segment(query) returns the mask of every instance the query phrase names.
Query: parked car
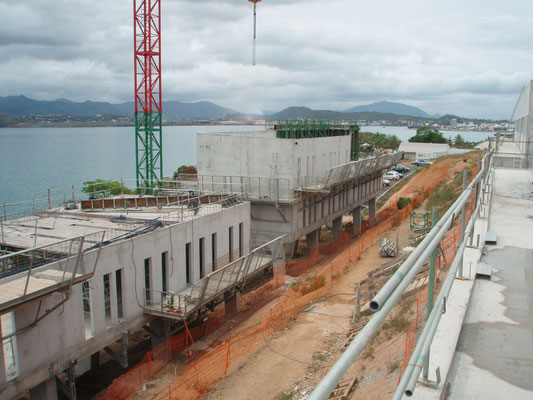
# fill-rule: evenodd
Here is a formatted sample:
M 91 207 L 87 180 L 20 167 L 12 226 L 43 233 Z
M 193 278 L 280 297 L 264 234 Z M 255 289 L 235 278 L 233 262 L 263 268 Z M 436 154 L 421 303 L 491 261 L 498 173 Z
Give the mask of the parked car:
M 402 165 L 398 165 L 391 168 L 391 169 L 399 173 L 404 174 L 408 173 L 410 169 L 407 167 Z
M 383 179 L 383 186 L 389 186 L 391 185 L 391 181 L 387 179 Z
M 433 163 L 427 160 L 417 159 L 419 160 L 415 160 L 410 164 L 417 166 L 427 166 L 432 164 Z
M 400 180 L 401 178 L 399 173 L 395 171 L 388 171 L 384 173 L 383 178 L 383 179 L 390 180 Z

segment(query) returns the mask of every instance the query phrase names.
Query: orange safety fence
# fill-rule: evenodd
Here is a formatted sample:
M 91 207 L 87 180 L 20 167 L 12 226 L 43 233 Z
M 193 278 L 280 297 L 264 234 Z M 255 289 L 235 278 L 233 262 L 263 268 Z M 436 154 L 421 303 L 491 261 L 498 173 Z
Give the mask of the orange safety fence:
M 404 357 L 398 382 L 399 382 L 406 368 L 417 341 L 418 325 L 421 314 L 427 315 L 427 301 L 428 283 L 424 290 L 417 295 L 417 310 L 415 318 L 406 331 L 406 337 Z M 444 239 L 440 242 L 441 256 L 437 258 L 435 276 L 435 293 L 437 293 L 438 280 L 438 271 L 442 268 L 447 268 L 450 264 L 456 253 L 461 241 L 461 226 L 457 226 L 450 230 Z M 470 218 L 474 208 L 476 196 L 476 189 L 474 188 L 470 202 L 467 206 L 465 216 L 467 222 Z M 473 171 L 473 176 L 477 175 L 477 166 Z
M 362 256 L 363 252 L 377 242 L 378 238 L 402 222 L 435 188 L 445 177 L 448 166 L 442 167 L 438 164 L 425 169 L 412 179 L 416 195 L 411 195 L 411 203 L 401 210 L 396 207 L 396 200 L 403 195 L 404 188 L 394 195 L 377 214 L 378 225 L 371 227 L 363 225 L 363 232 L 356 241 L 351 232 L 341 232 L 338 240 L 311 250 L 308 258 L 294 262 L 287 263 L 287 270 L 290 275 L 297 275 L 308 272 L 296 282 L 292 283 L 272 305 L 261 321 L 234 334 L 208 352 L 193 360 L 174 382 L 162 388 L 152 399 L 198 399 L 223 377 L 227 374 L 229 368 L 260 347 L 272 334 L 281 330 L 304 308 L 311 302 L 326 294 L 333 281 Z M 182 331 L 148 353 L 142 362 L 114 381 L 107 390 L 99 399 L 105 400 L 116 399 L 126 399 L 138 390 L 180 352 L 192 345 L 186 333 Z M 228 317 L 223 315 L 209 320 L 200 326 L 191 330 L 191 336 L 195 341 L 204 335 L 214 332 Z M 279 285 L 284 283 L 284 274 L 274 267 L 274 283 Z M 446 260 L 451 260 L 450 254 L 446 254 Z
M 325 254 L 331 253 L 335 249 L 346 248 L 341 253 L 334 256 L 318 270 L 294 283 L 272 307 L 264 318 L 258 325 L 246 329 L 233 335 L 224 343 L 189 366 L 176 382 L 157 395 L 152 399 L 198 399 L 211 387 L 226 374 L 229 368 L 258 348 L 274 333 L 284 328 L 297 313 L 311 302 L 326 294 L 333 281 L 338 277 L 354 262 L 361 257 L 363 252 L 374 244 L 380 236 L 389 231 L 396 226 L 411 213 L 414 207 L 418 205 L 430 194 L 432 190 L 424 190 L 419 193 L 417 197 L 413 197 L 411 204 L 401 210 L 379 212 L 376 219 L 383 222 L 378 225 L 367 229 L 358 240 L 349 244 L 350 233 L 343 233 L 338 240 L 328 245 Z M 289 270 L 302 272 L 317 265 L 305 259 L 289 265 Z M 320 254 L 315 248 L 309 258 L 316 262 Z M 436 188 L 436 184 L 432 184 L 432 189 Z

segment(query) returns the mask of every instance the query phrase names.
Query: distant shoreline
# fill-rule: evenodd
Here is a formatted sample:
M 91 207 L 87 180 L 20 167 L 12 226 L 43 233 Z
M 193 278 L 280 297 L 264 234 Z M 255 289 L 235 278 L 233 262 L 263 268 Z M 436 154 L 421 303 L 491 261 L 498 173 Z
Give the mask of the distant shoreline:
M 92 127 L 96 128 L 111 127 L 134 127 L 134 123 L 104 123 L 92 122 L 82 123 L 78 122 L 76 123 L 15 123 L 11 125 L 0 126 L 0 129 L 7 128 L 79 128 Z M 163 126 L 234 126 L 251 125 L 264 126 L 264 122 L 248 121 L 239 122 L 235 121 L 214 121 L 212 122 L 169 122 L 163 123 Z

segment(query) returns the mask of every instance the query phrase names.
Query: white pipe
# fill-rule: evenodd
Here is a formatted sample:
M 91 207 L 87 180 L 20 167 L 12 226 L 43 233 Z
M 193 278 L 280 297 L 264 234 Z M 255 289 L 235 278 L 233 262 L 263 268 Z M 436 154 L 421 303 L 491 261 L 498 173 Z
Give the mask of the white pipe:
M 448 297 L 452 287 L 458 270 L 461 265 L 462 257 L 464 251 L 469 237 L 473 230 L 475 221 L 479 211 L 479 203 L 471 218 L 465 231 L 465 236 L 463 241 L 460 245 L 453 260 L 446 278 L 441 290 L 438 295 L 435 304 L 436 304 L 429 317 L 421 335 L 410 358 L 401 380 L 397 388 L 393 399 L 401 399 L 404 393 L 409 396 L 413 394 L 418 378 L 423 366 L 425 355 L 428 353 L 441 316 L 444 305 L 444 297 Z
M 407 396 L 411 396 L 414 392 L 418 378 L 423 367 L 425 357 L 427 356 L 442 314 L 439 312 L 432 311 L 421 335 L 417 343 L 393 398 L 398 400 L 403 397 L 404 391 Z M 456 274 L 462 263 L 462 257 L 468 241 L 468 237 L 473 233 L 475 221 L 481 209 L 482 197 L 478 197 L 478 203 L 466 228 L 464 238 L 459 247 L 453 260 L 447 277 L 438 296 L 435 304 L 444 307 L 444 298 L 448 296 L 453 285 Z M 492 162 L 491 158 L 487 171 L 491 172 Z M 488 175 L 485 182 L 488 183 Z
M 449 221 L 447 221 L 451 216 L 454 220 L 456 211 L 461 209 L 468 199 L 473 188 L 480 180 L 485 172 L 486 160 L 491 154 L 489 153 L 482 159 L 482 166 L 477 175 L 464 192 L 459 197 L 428 234 L 424 239 L 410 255 L 393 275 L 376 296 L 371 300 L 370 305 L 371 310 L 377 311 L 404 278 L 407 273 L 412 267 L 418 258 L 420 258 L 425 249 L 442 230 L 443 226 Z
M 443 221 L 441 226 L 446 228 L 435 232 L 434 237 L 424 241 L 417 247 L 422 247 L 422 244 L 427 245 L 430 241 L 430 247 L 426 247 L 427 251 L 420 250 L 418 253 L 426 256 L 425 258 L 421 258 L 415 263 L 414 259 L 412 263 L 416 267 L 407 269 L 405 277 L 395 284 L 396 286 L 378 309 L 374 315 L 367 323 L 354 340 L 326 375 L 316 387 L 307 400 L 325 400 L 333 390 L 339 381 L 351 366 L 379 328 L 384 320 L 396 304 L 412 281 L 416 276 L 420 267 L 425 263 L 425 260 L 438 244 L 453 220 L 452 213 L 447 213 L 449 221 Z M 451 208 L 454 209 L 461 205 L 464 195 L 472 192 L 473 185 L 479 181 L 484 170 L 482 169 L 465 192 L 459 197 Z

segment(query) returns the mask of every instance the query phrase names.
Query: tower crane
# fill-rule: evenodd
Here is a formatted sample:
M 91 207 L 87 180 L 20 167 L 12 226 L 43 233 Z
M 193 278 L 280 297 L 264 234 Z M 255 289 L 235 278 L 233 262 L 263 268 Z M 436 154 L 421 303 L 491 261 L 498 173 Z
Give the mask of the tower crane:
M 134 64 L 135 100 L 136 171 L 137 192 L 141 187 L 148 188 L 149 193 L 162 177 L 163 166 L 162 155 L 162 104 L 161 81 L 161 5 L 160 0 L 134 0 Z

